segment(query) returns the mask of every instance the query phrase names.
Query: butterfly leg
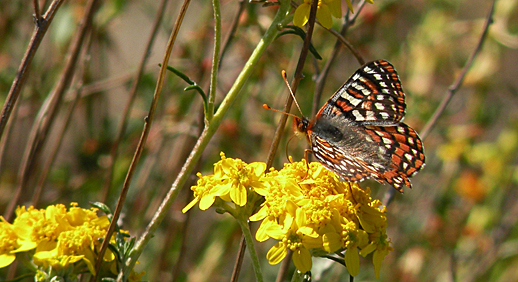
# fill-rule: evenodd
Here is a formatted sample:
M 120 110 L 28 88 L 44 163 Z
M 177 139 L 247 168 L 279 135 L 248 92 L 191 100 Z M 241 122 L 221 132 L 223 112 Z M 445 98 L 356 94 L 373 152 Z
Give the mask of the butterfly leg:
M 304 158 L 306 162 L 306 165 L 307 169 L 306 174 L 304 178 L 305 180 L 308 177 L 310 168 L 309 165 L 309 160 L 308 155 L 309 153 L 313 153 L 314 152 L 310 149 L 305 149 L 304 152 Z

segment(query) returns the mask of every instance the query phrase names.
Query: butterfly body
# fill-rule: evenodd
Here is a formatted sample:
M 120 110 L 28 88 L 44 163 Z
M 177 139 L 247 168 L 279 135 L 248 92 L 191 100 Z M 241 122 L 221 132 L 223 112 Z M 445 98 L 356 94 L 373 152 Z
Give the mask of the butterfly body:
M 393 67 L 388 61 L 378 60 L 365 65 L 361 68 L 341 87 L 337 91 L 320 110 L 314 119 L 310 120 L 306 118 L 294 118 L 294 124 L 299 132 L 305 133 L 317 160 L 340 177 L 344 181 L 355 182 L 370 178 L 382 183 L 388 183 L 401 192 L 403 186 L 412 187 L 409 178 L 424 166 L 424 151 L 421 140 L 414 130 L 402 122 L 406 110 L 405 98 L 398 75 Z

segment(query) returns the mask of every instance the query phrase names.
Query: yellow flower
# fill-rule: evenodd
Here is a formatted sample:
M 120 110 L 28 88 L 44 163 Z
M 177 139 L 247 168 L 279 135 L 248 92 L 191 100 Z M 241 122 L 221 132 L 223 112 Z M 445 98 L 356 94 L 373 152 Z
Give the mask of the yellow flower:
M 318 0 L 317 12 L 316 16 L 318 20 L 322 26 L 328 29 L 332 27 L 332 16 L 336 18 L 341 18 L 341 0 Z M 295 26 L 302 27 L 308 22 L 312 1 L 313 0 L 304 0 L 304 3 L 298 6 L 294 14 L 293 22 Z M 351 0 L 347 0 L 347 4 L 352 12 Z
M 20 246 L 17 241 L 18 239 L 11 225 L 7 222 L 5 222 L 4 218 L 0 215 L 0 269 L 9 265 L 15 260 L 16 256 L 13 252 Z
M 333 253 L 345 250 L 344 261 L 350 274 L 355 277 L 359 272 L 359 255 L 365 255 L 375 251 L 374 265 L 376 271 L 388 251 L 386 240 L 386 217 L 380 209 L 381 203 L 377 200 L 372 200 L 370 196 L 370 189 L 362 190 L 357 184 L 340 182 L 335 174 L 328 170 L 319 163 L 310 163 L 309 168 L 304 161 L 285 164 L 284 168 L 277 172 L 271 172 L 267 174 L 271 184 L 262 189 L 258 189 L 257 193 L 264 196 L 265 200 L 257 213 L 250 217 L 251 222 L 262 220 L 256 234 L 256 239 L 261 242 L 270 238 L 280 241 L 266 254 L 270 264 L 276 264 L 284 258 L 288 248 L 294 252 L 293 261 L 299 271 L 306 272 L 311 269 L 311 254 Z
M 248 164 L 239 159 L 226 158 L 224 153 L 220 153 L 221 160 L 214 165 L 214 175 L 202 176 L 199 172 L 197 175 L 199 178 L 197 185 L 191 187 L 195 197 L 187 206 L 182 209 L 182 212 L 186 212 L 199 202 L 199 209 L 205 210 L 212 206 L 217 198 L 227 202 L 232 202 L 241 208 L 247 204 L 249 194 L 253 192 L 257 189 L 265 189 L 268 180 L 265 176 L 266 164 L 258 162 Z

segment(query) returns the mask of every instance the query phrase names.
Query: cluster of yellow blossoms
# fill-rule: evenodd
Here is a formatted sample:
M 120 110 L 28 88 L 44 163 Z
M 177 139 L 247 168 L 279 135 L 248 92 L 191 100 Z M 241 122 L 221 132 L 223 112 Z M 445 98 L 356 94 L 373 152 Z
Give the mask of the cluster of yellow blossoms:
M 106 215 L 98 216 L 96 208 L 84 209 L 77 207 L 77 203 L 72 203 L 68 210 L 64 205 L 60 204 L 49 206 L 45 209 L 40 209 L 20 207 L 16 209 L 16 218 L 12 224 L 8 223 L 4 218 L 0 216 L 0 268 L 8 266 L 16 259 L 16 255 L 26 254 L 33 259 L 27 264 L 35 270 L 35 281 L 50 281 L 55 276 L 64 278 L 68 281 L 75 281 L 78 275 L 86 270 L 92 274 L 95 273 L 94 265 L 98 250 L 110 223 Z M 108 249 L 104 258 L 103 268 L 116 274 L 115 255 Z M 28 256 L 21 256 L 22 259 Z
M 308 166 L 305 161 L 288 163 L 279 171 L 272 169 L 265 174 L 266 164 L 262 163 L 247 164 L 241 160 L 228 158 L 221 152 L 221 160 L 214 165 L 214 175 L 200 176 L 196 186 L 191 187 L 196 198 L 183 209 L 184 213 L 199 202 L 200 209 L 205 210 L 214 205 L 224 209 L 235 215 L 235 211 L 229 204 L 233 203 L 235 207 L 252 207 L 244 210 L 251 215 L 257 199 L 264 199 L 259 210 L 253 215 L 249 217 L 250 221 L 262 221 L 255 239 L 261 242 L 271 238 L 279 241 L 268 251 L 267 258 L 271 264 L 278 264 L 286 255 L 288 249 L 293 251 L 293 261 L 298 270 L 303 273 L 311 270 L 312 264 L 311 256 L 321 256 L 331 253 L 342 255 L 349 273 L 353 276 L 359 274 L 359 255 L 366 256 L 372 253 L 376 276 L 379 276 L 381 263 L 391 248 L 386 233 L 386 217 L 380 200 L 371 200 L 369 189 L 363 191 L 357 184 L 340 182 L 338 178 L 319 163 L 312 163 Z

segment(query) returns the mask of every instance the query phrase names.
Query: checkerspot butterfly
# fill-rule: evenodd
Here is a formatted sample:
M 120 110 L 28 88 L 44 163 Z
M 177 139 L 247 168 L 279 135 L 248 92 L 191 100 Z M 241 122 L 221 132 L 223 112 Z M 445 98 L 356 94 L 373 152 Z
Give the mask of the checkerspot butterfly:
M 294 125 L 299 132 L 305 133 L 311 146 L 311 150 L 318 161 L 328 169 L 336 173 L 343 181 L 356 182 L 371 178 L 381 183 L 388 183 L 400 192 L 404 191 L 403 186 L 411 187 L 410 177 L 416 174 L 425 164 L 425 156 L 422 142 L 415 130 L 402 122 L 406 110 L 405 96 L 398 76 L 395 69 L 388 61 L 378 60 L 367 64 L 356 71 L 335 93 L 319 111 L 314 119 L 294 117 Z

